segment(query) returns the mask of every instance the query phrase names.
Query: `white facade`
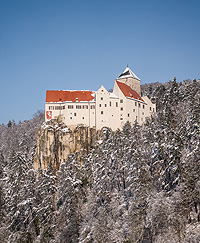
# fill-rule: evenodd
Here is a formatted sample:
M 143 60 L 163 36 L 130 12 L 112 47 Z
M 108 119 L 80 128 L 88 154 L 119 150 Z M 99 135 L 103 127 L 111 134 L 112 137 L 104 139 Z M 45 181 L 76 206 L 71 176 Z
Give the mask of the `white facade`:
M 81 102 L 70 102 L 67 101 L 63 102 L 58 102 L 46 103 L 45 106 L 45 113 L 46 111 L 45 121 L 52 119 L 58 118 L 60 116 L 65 124 L 72 126 L 80 125 L 82 124 L 91 127 L 95 127 L 95 113 L 96 115 L 95 108 L 95 102 L 89 102 L 85 101 Z M 49 118 L 48 115 L 47 115 L 49 112 Z
M 144 122 L 146 118 L 152 115 L 156 110 L 156 106 L 150 101 L 148 97 L 140 97 L 140 80 L 128 67 L 125 70 L 115 82 L 112 94 L 108 92 L 102 85 L 99 90 L 95 92 L 89 91 L 47 91 L 47 94 L 45 106 L 45 121 L 56 118 L 60 116 L 65 124 L 69 126 L 85 125 L 90 127 L 94 127 L 98 130 L 104 127 L 110 127 L 112 130 L 121 129 L 127 120 L 132 124 L 136 121 L 140 124 Z M 137 92 L 131 88 L 136 87 Z M 126 76 L 128 71 L 128 77 Z

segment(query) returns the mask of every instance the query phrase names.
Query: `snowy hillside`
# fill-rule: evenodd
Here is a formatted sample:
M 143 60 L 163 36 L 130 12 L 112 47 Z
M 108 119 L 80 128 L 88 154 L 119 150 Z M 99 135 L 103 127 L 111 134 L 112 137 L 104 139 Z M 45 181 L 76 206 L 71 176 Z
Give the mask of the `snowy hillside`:
M 199 209 L 200 193 L 200 82 L 195 80 L 178 83 L 174 80 L 163 85 L 159 83 L 142 87 L 143 94 L 155 99 L 158 110 L 156 116 L 149 118 L 141 128 L 137 123 L 132 128 L 128 122 L 122 130 L 114 133 L 109 129 L 104 129 L 103 140 L 95 145 L 89 154 L 79 158 L 78 154 L 71 154 L 61 166 L 57 174 L 52 168 L 37 172 L 33 170 L 31 154 L 34 150 L 36 129 L 42 122 L 43 118 L 41 114 L 31 120 L 19 125 L 14 124 L 10 127 L 4 125 L 0 125 L 0 242 L 30 242 L 45 243 L 78 242 L 82 243 L 103 242 L 115 243 L 154 242 L 200 242 L 200 213 Z

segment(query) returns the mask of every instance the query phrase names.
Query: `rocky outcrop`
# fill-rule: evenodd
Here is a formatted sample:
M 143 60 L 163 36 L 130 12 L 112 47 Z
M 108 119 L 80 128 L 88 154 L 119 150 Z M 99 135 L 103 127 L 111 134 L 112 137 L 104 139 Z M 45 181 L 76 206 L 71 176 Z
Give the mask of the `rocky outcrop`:
M 69 154 L 77 152 L 80 157 L 80 162 L 82 154 L 88 153 L 93 146 L 97 138 L 97 134 L 95 129 L 80 125 L 75 127 L 69 127 L 65 125 L 65 124 L 58 120 L 53 120 L 46 122 L 40 127 L 37 133 L 37 145 L 36 152 L 34 160 L 34 166 L 35 170 L 40 169 L 45 169 L 51 166 L 55 171 L 59 169 L 60 165 L 66 160 Z

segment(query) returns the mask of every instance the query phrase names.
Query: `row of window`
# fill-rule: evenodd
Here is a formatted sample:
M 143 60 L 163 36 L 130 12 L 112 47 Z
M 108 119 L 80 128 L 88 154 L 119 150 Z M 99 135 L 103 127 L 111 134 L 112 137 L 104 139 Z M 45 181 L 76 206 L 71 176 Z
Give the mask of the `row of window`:
M 138 117 L 136 115 L 135 121 L 139 120 L 138 119 Z M 120 120 L 123 120 L 123 117 L 120 117 Z M 144 118 L 141 118 L 141 121 L 144 121 Z M 104 122 L 103 119 L 102 122 Z
M 123 99 L 120 99 L 120 103 L 123 103 Z M 101 97 L 101 100 L 103 100 L 103 97 Z M 110 103 L 111 105 L 111 102 Z
M 55 110 L 53 109 L 58 110 L 64 110 L 65 108 L 65 106 L 49 106 L 49 110 Z
M 137 102 L 135 102 L 135 106 L 137 106 L 137 103 L 138 103 L 138 106 L 140 109 L 141 105 L 140 103 Z M 142 105 L 143 109 L 145 109 L 145 105 L 144 104 Z
M 76 109 L 87 109 L 90 107 L 87 105 L 76 105 Z M 72 105 L 68 105 L 68 109 L 74 109 L 75 106 Z M 91 109 L 95 109 L 95 105 L 91 105 L 90 108 Z
M 72 105 L 68 105 L 67 108 L 70 109 L 74 109 L 75 106 L 76 108 L 77 109 L 88 109 L 88 105 L 75 105 L 77 106 Z M 65 108 L 65 106 L 49 106 L 49 110 L 64 110 Z M 91 109 L 95 109 L 95 105 L 91 105 L 90 108 Z
M 142 117 L 141 120 L 142 121 L 144 121 L 146 119 Z M 137 115 L 135 119 L 137 122 L 138 118 Z M 123 120 L 122 116 L 120 119 L 121 120 Z M 128 116 L 129 118 L 129 113 Z
M 88 109 L 88 105 L 75 105 L 77 106 L 72 105 L 68 105 L 68 109 L 74 109 L 75 106 L 76 108 L 77 109 Z M 59 105 L 61 106 L 49 106 L 49 110 L 63 110 L 65 109 L 65 105 L 63 106 Z M 95 109 L 95 105 L 91 105 L 90 108 L 91 109 Z M 151 106 L 149 110 L 154 112 L 154 107 L 153 110 Z M 116 107 L 118 107 L 118 102 L 116 102 Z M 140 109 L 141 105 L 141 104 L 139 103 L 138 105 Z M 102 107 L 102 104 L 99 104 L 99 107 Z M 120 110 L 123 111 L 123 107 L 121 107 Z M 135 106 L 137 106 L 137 102 L 135 102 Z M 145 105 L 143 105 L 143 110 L 145 107 Z M 105 104 L 105 107 L 107 107 L 107 104 Z M 135 112 L 135 109 L 133 109 L 133 112 Z M 123 99 L 122 102 L 119 103 L 123 103 Z M 111 103 L 110 101 L 110 105 L 111 107 Z
M 77 113 L 74 113 L 74 116 L 77 116 L 75 114 Z M 82 117 L 82 119 L 85 119 L 85 117 Z M 69 118 L 72 119 L 72 117 Z
M 137 103 L 138 103 L 138 106 L 140 109 L 141 105 L 140 103 L 137 102 L 135 102 L 135 106 L 137 106 Z M 116 107 L 118 107 L 118 102 L 116 102 Z M 142 105 L 143 109 L 145 109 L 145 105 Z M 123 103 L 123 100 L 120 100 L 120 103 Z M 99 107 L 102 107 L 102 104 L 99 104 Z M 110 101 L 110 106 L 111 108 L 112 104 Z M 105 104 L 105 107 L 107 107 L 107 104 Z M 150 110 L 151 112 L 151 108 L 150 106 Z M 123 110 L 123 108 L 120 109 Z
M 128 117 L 130 117 L 130 114 L 128 112 Z M 133 109 L 133 112 L 135 112 L 135 109 Z M 101 111 L 101 114 L 103 114 L 103 111 Z M 142 115 L 144 115 L 144 112 L 142 112 Z M 123 108 L 120 109 L 123 110 Z M 121 115 L 122 117 L 122 114 Z M 113 116 L 113 115 L 112 114 L 112 116 Z
M 116 102 L 116 107 L 118 107 L 118 102 Z M 99 107 L 102 107 L 102 104 L 99 104 Z M 110 104 L 109 102 L 111 108 L 112 104 L 110 101 Z M 103 105 L 106 107 L 107 107 L 107 104 Z

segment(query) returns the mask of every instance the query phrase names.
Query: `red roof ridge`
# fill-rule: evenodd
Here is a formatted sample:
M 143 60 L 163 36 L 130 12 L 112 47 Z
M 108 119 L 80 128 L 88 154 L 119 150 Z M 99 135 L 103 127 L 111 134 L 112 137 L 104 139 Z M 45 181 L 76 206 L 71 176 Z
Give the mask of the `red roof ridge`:
M 47 90 L 46 93 L 46 103 L 53 102 L 62 102 L 67 101 L 76 102 L 78 98 L 79 103 L 81 101 L 90 101 L 94 100 L 94 91 L 79 91 L 61 90 Z

